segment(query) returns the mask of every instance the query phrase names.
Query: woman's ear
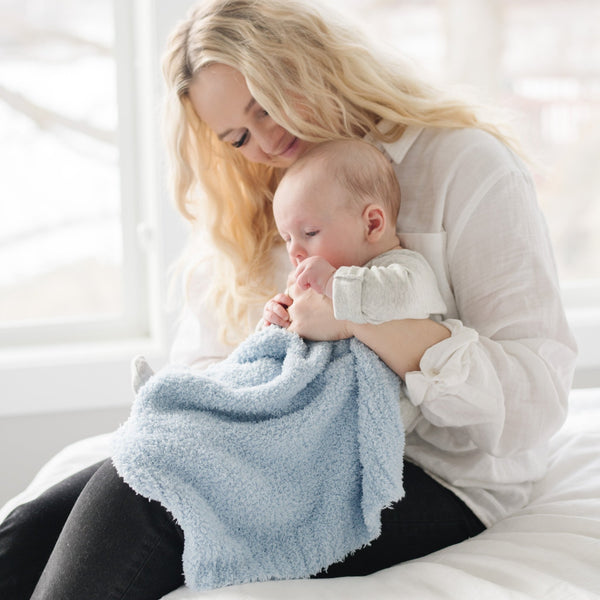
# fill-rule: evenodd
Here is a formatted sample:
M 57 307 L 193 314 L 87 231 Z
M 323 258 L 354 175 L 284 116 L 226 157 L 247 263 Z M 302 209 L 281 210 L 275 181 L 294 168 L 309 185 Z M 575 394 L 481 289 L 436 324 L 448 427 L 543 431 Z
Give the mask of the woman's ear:
M 383 234 L 386 226 L 386 217 L 384 209 L 380 206 L 376 204 L 368 204 L 364 209 L 362 215 L 363 221 L 365 225 L 365 235 L 368 242 L 375 242 L 379 240 Z

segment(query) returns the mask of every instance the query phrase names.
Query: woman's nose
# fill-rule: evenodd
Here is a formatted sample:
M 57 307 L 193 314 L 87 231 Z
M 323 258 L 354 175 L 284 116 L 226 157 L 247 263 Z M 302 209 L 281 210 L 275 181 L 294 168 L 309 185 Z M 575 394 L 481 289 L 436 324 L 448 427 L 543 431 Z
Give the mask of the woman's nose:
M 281 139 L 283 129 L 270 118 L 266 118 L 254 132 L 254 136 L 262 152 L 268 155 L 274 154 L 278 149 L 277 147 Z

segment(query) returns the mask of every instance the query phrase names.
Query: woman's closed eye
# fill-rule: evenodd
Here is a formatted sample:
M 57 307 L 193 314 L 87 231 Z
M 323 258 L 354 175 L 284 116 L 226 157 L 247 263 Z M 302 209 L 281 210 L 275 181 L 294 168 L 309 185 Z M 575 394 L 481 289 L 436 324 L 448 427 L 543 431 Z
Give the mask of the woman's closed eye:
M 241 137 L 237 140 L 231 143 L 234 148 L 239 148 L 243 146 L 248 140 L 249 135 L 249 131 L 245 130 Z
M 231 144 L 234 148 L 238 149 L 245 145 L 250 137 L 250 133 L 248 129 L 245 129 L 244 132 L 238 140 L 231 142 Z M 257 109 L 254 118 L 258 120 L 269 117 L 269 113 L 260 106 L 256 105 Z

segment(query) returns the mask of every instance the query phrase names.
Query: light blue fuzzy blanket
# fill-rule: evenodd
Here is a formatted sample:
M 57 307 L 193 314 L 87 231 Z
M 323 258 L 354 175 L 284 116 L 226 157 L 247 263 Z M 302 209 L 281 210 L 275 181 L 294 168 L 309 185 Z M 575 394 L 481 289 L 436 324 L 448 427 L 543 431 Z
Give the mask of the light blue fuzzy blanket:
M 233 584 L 274 579 L 302 578 L 315 574 L 379 536 L 381 510 L 403 496 L 402 475 L 404 436 L 399 407 L 399 379 L 372 351 L 355 339 L 332 342 L 307 342 L 284 329 L 272 326 L 247 338 L 226 360 L 200 373 L 171 366 L 152 376 L 139 392 L 129 418 L 114 437 L 113 459 L 118 472 L 138 492 L 167 506 L 185 532 L 184 561 L 186 584 L 195 589 L 208 589 Z

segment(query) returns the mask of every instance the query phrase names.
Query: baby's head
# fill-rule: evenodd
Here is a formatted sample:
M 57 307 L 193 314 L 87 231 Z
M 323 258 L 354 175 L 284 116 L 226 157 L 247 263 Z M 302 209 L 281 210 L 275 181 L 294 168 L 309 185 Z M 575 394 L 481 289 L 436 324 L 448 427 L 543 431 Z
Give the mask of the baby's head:
M 273 203 L 274 217 L 279 231 L 286 244 L 292 264 L 296 266 L 307 257 L 318 255 L 326 259 L 336 268 L 341 266 L 362 265 L 379 254 L 397 246 L 396 221 L 400 204 L 400 188 L 391 164 L 377 148 L 363 141 L 353 140 L 337 140 L 317 145 L 301 157 L 287 170 L 276 191 Z

